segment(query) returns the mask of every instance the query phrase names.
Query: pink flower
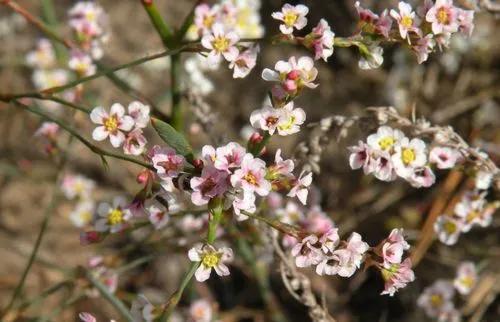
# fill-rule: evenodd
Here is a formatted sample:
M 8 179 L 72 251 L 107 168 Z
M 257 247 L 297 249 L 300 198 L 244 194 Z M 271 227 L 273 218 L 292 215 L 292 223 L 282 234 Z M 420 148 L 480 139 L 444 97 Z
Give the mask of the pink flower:
M 478 277 L 476 268 L 473 262 L 462 262 L 458 267 L 457 271 L 457 275 L 453 282 L 454 286 L 460 294 L 464 295 L 468 295 L 476 285 Z
M 457 241 L 462 229 L 463 223 L 449 216 L 445 215 L 440 215 L 437 219 L 434 225 L 434 229 L 438 236 L 439 240 L 443 243 L 447 245 L 454 245 Z
M 467 232 L 471 229 L 473 225 L 477 224 L 481 224 L 483 226 L 487 226 L 489 223 L 485 225 L 482 215 L 485 205 L 486 201 L 485 199 L 486 193 L 478 193 L 470 192 L 465 194 L 460 201 L 460 202 L 455 205 L 454 212 L 457 217 L 461 219 L 463 224 L 461 228 L 461 232 Z
M 127 134 L 123 147 L 124 152 L 125 154 L 134 155 L 140 155 L 144 152 L 147 141 L 143 134 L 143 133 L 142 129 L 138 128 L 137 128 L 132 131 L 128 133 Z
M 402 39 L 407 39 L 408 43 L 412 43 L 408 34 L 412 32 L 419 34 L 421 33 L 418 27 L 418 22 L 416 19 L 416 14 L 408 3 L 401 1 L 398 3 L 399 13 L 393 9 L 390 11 L 390 15 L 397 21 L 399 28 L 400 34 Z
M 338 233 L 338 229 L 336 228 L 332 228 L 329 230 L 320 237 L 319 242 L 321 246 L 323 253 L 327 254 L 332 253 L 339 244 L 340 240 Z
M 474 12 L 473 10 L 469 10 L 457 9 L 458 11 L 459 31 L 466 35 L 470 37 L 472 34 L 474 27 Z
M 230 63 L 228 68 L 233 69 L 233 78 L 243 78 L 247 76 L 252 70 L 256 64 L 257 56 L 261 48 L 257 45 L 254 45 L 242 52 L 232 61 Z
M 447 311 L 453 307 L 452 300 L 455 292 L 452 283 L 448 281 L 442 280 L 438 280 L 429 287 L 425 288 L 423 292 L 419 297 L 417 301 L 417 305 L 425 310 L 426 313 L 429 317 L 434 318 L 438 317 L 442 312 Z
M 195 277 L 197 281 L 202 282 L 208 279 L 210 275 L 213 268 L 219 276 L 226 276 L 230 274 L 229 269 L 225 263 L 233 261 L 233 251 L 229 248 L 223 247 L 219 249 L 214 248 L 212 245 L 207 244 L 205 245 L 198 245 L 190 249 L 188 253 L 189 259 L 193 262 L 201 262 L 195 273 Z
M 274 182 L 276 180 L 293 177 L 292 172 L 294 168 L 294 164 L 293 160 L 289 159 L 288 160 L 284 160 L 281 155 L 281 149 L 278 149 L 276 152 L 274 164 L 269 167 L 267 173 L 266 177 L 270 180 Z
M 306 267 L 320 263 L 323 258 L 323 254 L 321 248 L 315 247 L 318 242 L 318 237 L 314 235 L 309 235 L 303 239 L 292 248 L 291 253 L 295 258 L 295 262 L 296 266 L 301 268 Z
M 235 196 L 232 204 L 236 217 L 238 221 L 243 221 L 249 218 L 242 212 L 244 211 L 249 213 L 253 213 L 256 211 L 256 207 L 255 202 L 256 198 L 253 192 L 246 191 L 240 190 Z
M 458 13 L 457 9 L 453 5 L 453 0 L 436 0 L 434 6 L 430 8 L 426 15 L 426 21 L 432 24 L 432 32 L 435 34 L 448 33 L 452 33 L 457 31 L 459 26 L 458 19 Z
M 427 187 L 428 187 L 432 186 L 435 182 L 436 178 L 434 173 L 430 167 L 426 166 L 424 167 L 415 168 L 413 172 L 409 178 L 407 178 L 407 179 L 412 186 L 416 188 Z
M 356 169 L 363 168 L 364 174 L 368 174 L 374 171 L 375 163 L 371 156 L 372 152 L 371 148 L 366 144 L 362 141 L 359 141 L 357 146 L 352 146 L 348 148 L 351 153 L 349 157 L 349 163 L 351 168 L 355 170 Z
M 353 275 L 356 270 L 360 267 L 363 256 L 365 252 L 369 249 L 369 245 L 365 242 L 362 241 L 361 235 L 355 232 L 353 232 L 350 236 L 345 247 L 335 250 L 332 255 L 337 256 L 339 263 L 339 268 L 337 274 L 343 277 L 349 277 Z
M 68 62 L 68 67 L 77 73 L 79 77 L 83 77 L 91 75 L 95 73 L 96 67 L 93 62 L 91 57 L 87 54 L 78 50 L 72 50 L 70 58 Z
M 79 313 L 79 317 L 82 322 L 97 322 L 97 319 L 91 314 L 87 312 L 81 312 L 83 313 Z
M 458 150 L 448 147 L 439 147 L 439 146 L 431 149 L 429 156 L 429 161 L 436 164 L 438 169 L 449 169 L 454 167 L 456 163 L 460 160 L 462 156 Z
M 190 183 L 191 188 L 193 189 L 193 193 L 191 195 L 191 199 L 194 204 L 199 206 L 207 204 L 209 200 L 226 192 L 228 186 L 227 181 L 228 175 L 226 171 L 221 171 L 210 165 L 206 165 L 203 169 L 200 177 L 195 177 L 191 178 Z
M 267 81 L 279 82 L 284 90 L 289 93 L 295 94 L 304 87 L 312 88 L 316 88 L 319 84 L 313 83 L 317 76 L 318 72 L 314 65 L 314 61 L 309 57 L 305 56 L 298 59 L 298 62 L 294 56 L 293 56 L 289 58 L 288 62 L 282 61 L 278 61 L 275 66 L 275 71 L 265 68 L 262 73 L 262 78 Z
M 280 31 L 285 35 L 289 35 L 293 33 L 293 29 L 301 30 L 305 27 L 307 23 L 307 19 L 304 17 L 308 14 L 309 8 L 303 5 L 298 5 L 294 6 L 287 3 L 282 7 L 281 12 L 276 12 L 272 13 L 272 18 L 279 20 L 283 22 L 279 27 Z
M 334 48 L 334 39 L 335 35 L 326 20 L 321 19 L 316 27 L 313 28 L 311 33 L 305 38 L 309 37 L 313 39 L 311 45 L 314 50 L 315 60 L 322 58 L 326 63 L 328 58 L 333 54 Z
M 61 185 L 61 189 L 66 198 L 73 199 L 77 197 L 81 199 L 89 199 L 95 186 L 95 182 L 92 180 L 81 175 L 66 174 L 63 178 Z
M 248 153 L 244 156 L 241 164 L 241 168 L 236 170 L 230 179 L 232 186 L 236 188 L 241 188 L 246 191 L 252 192 L 256 192 L 259 196 L 266 196 L 271 190 L 271 183 L 265 179 L 266 171 L 266 165 L 264 161 L 258 158 L 254 158 L 252 154 Z
M 373 167 L 373 172 L 375 177 L 380 180 L 389 182 L 395 180 L 397 176 L 394 166 L 389 153 L 385 151 L 381 151 L 383 152 L 378 152 L 374 154 L 373 159 L 374 159 L 373 164 L 369 168 Z
M 167 211 L 164 206 L 160 205 L 157 205 L 153 204 L 147 208 L 147 212 L 149 213 L 149 220 L 157 230 L 158 230 L 164 227 L 168 224 L 169 218 Z
M 152 154 L 151 160 L 155 169 L 157 173 L 160 178 L 174 178 L 178 176 L 183 169 L 185 158 L 181 155 L 177 154 L 175 150 L 171 148 L 167 147 L 162 148 L 158 146 L 154 146 L 151 152 Z
M 125 140 L 125 136 L 122 131 L 128 132 L 133 128 L 134 124 L 133 118 L 125 114 L 125 108 L 120 104 L 116 103 L 112 105 L 109 113 L 101 107 L 97 107 L 92 110 L 90 117 L 93 123 L 100 125 L 93 130 L 92 136 L 94 140 L 99 141 L 105 140 L 109 135 L 112 146 L 116 148 L 121 146 Z
M 29 52 L 26 56 L 26 63 L 30 66 L 34 68 L 46 69 L 53 68 L 56 64 L 56 57 L 54 49 L 51 42 L 47 39 L 43 38 L 37 41 L 36 50 Z
M 87 41 L 94 37 L 98 37 L 104 35 L 104 28 L 107 18 L 102 7 L 101 7 L 92 1 L 82 1 L 75 4 L 68 12 L 69 18 L 69 24 L 75 31 L 78 35 L 80 39 Z
M 128 113 L 134 120 L 136 129 L 137 128 L 145 128 L 149 124 L 150 118 L 150 107 L 147 105 L 145 105 L 138 101 L 132 101 L 128 106 Z
M 37 129 L 34 135 L 34 136 L 38 137 L 43 136 L 51 140 L 55 140 L 57 135 L 59 131 L 59 127 L 60 126 L 55 123 L 51 122 L 43 122 L 41 126 Z
M 196 27 L 197 27 L 201 34 L 204 34 L 210 31 L 212 27 L 218 20 L 219 11 L 220 7 L 217 5 L 210 7 L 208 4 L 202 3 L 195 8 L 194 15 L 194 23 Z
M 412 46 L 412 48 L 417 57 L 417 61 L 420 65 L 421 64 L 427 60 L 429 54 L 433 49 L 435 45 L 435 42 L 432 34 L 429 34 L 424 37 L 419 38 L 416 43 Z
M 224 26 L 218 23 L 216 23 L 212 26 L 211 33 L 208 33 L 202 37 L 201 42 L 202 46 L 210 51 L 207 58 L 211 64 L 218 64 L 223 57 L 229 62 L 233 61 L 238 57 L 239 51 L 235 45 L 236 45 L 239 40 L 239 36 L 233 31 L 225 31 Z
M 313 206 L 307 214 L 305 220 L 303 224 L 307 230 L 319 235 L 324 234 L 335 227 L 334 223 L 326 213 L 318 206 Z
M 217 148 L 215 158 L 214 165 L 217 169 L 226 171 L 229 173 L 231 168 L 232 169 L 236 168 L 240 166 L 246 153 L 246 149 L 239 144 L 234 142 L 231 142 L 226 145 L 222 147 Z
M 262 108 L 253 111 L 250 117 L 250 122 L 252 126 L 256 129 L 260 129 L 264 131 L 267 131 L 270 135 L 274 134 L 278 126 L 278 122 L 282 116 L 283 112 L 281 109 L 277 109 L 270 106 L 266 106 Z
M 385 282 L 384 290 L 380 295 L 388 294 L 389 296 L 393 296 L 395 292 L 399 289 L 406 287 L 407 284 L 414 281 L 415 277 L 414 273 L 411 268 L 412 264 L 410 258 L 406 258 L 400 265 L 399 263 L 393 264 L 386 268 L 382 268 L 381 272 Z
M 369 9 L 362 8 L 359 1 L 356 1 L 354 5 L 359 16 L 360 20 L 366 23 L 373 23 L 380 17 Z
M 294 184 L 292 188 L 287 195 L 289 197 L 297 197 L 302 204 L 306 205 L 309 188 L 312 182 L 312 173 L 310 172 L 306 174 L 302 172 L 299 177 Z
M 387 9 L 385 9 L 382 13 L 379 19 L 376 21 L 375 26 L 375 31 L 381 35 L 385 38 L 389 38 L 389 36 L 392 26 L 393 21 L 388 13 Z
M 213 318 L 213 312 L 212 305 L 207 300 L 203 299 L 201 299 L 194 301 L 190 306 L 189 310 L 189 314 L 192 322 L 211 322 Z
M 409 245 L 405 240 L 403 234 L 403 229 L 393 229 L 388 237 L 382 247 L 382 254 L 384 262 L 383 264 L 385 268 L 390 268 L 392 264 L 397 264 L 401 263 L 402 257 L 404 250 L 409 249 Z

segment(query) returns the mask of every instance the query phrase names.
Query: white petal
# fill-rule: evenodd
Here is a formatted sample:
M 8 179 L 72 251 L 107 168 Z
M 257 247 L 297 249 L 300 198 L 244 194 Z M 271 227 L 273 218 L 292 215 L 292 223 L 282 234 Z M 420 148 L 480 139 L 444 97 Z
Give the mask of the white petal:
M 117 117 L 123 117 L 121 116 L 125 115 L 125 109 L 121 104 L 117 103 L 116 103 L 112 105 L 110 110 L 110 114 L 115 115 L 119 116 Z
M 100 107 L 96 107 L 91 111 L 90 118 L 92 122 L 97 124 L 101 124 L 103 123 L 103 119 L 108 117 L 109 116 L 107 112 L 103 109 L 105 108 L 98 106 Z
M 95 128 L 92 134 L 92 138 L 97 141 L 101 141 L 107 138 L 109 133 L 105 128 L 104 126 L 100 126 L 96 128 Z
M 112 134 L 110 134 L 110 141 L 113 147 L 117 148 L 121 146 L 125 140 L 125 136 L 122 132 L 118 131 L 116 133 Z

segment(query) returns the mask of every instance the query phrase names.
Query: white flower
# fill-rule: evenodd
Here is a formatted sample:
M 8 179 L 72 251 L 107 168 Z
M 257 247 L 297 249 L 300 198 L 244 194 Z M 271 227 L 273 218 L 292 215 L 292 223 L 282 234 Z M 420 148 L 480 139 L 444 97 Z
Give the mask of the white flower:
M 434 224 L 434 229 L 438 236 L 439 240 L 443 243 L 447 245 L 454 245 L 457 241 L 460 235 L 462 228 L 462 222 L 457 220 L 450 216 L 444 215 L 439 216 Z
M 212 28 L 210 33 L 203 36 L 201 42 L 204 47 L 210 50 L 208 57 L 208 61 L 211 63 L 219 63 L 223 56 L 228 62 L 234 61 L 237 57 L 239 53 L 236 44 L 239 40 L 239 36 L 233 31 L 225 31 L 224 26 L 219 23 L 215 23 Z
M 207 300 L 203 299 L 201 299 L 194 301 L 190 306 L 189 310 L 189 314 L 192 321 L 193 322 L 211 322 L 213 317 L 213 310 L 211 304 Z
M 254 110 L 250 116 L 250 122 L 252 126 L 256 129 L 260 129 L 264 131 L 267 131 L 270 135 L 274 134 L 278 126 L 278 122 L 280 119 L 283 113 L 281 109 L 277 109 L 270 106 L 264 106 L 262 109 Z
M 167 211 L 167 209 L 163 206 L 158 204 L 153 204 L 147 208 L 147 212 L 149 213 L 149 220 L 157 230 L 158 230 L 164 227 L 168 224 L 169 218 Z
M 462 262 L 458 267 L 457 271 L 457 275 L 453 282 L 454 285 L 458 292 L 463 295 L 468 295 L 472 290 L 475 286 L 477 282 L 477 271 L 474 263 L 470 262 Z
M 77 204 L 75 208 L 69 215 L 69 217 L 74 226 L 81 228 L 87 225 L 92 221 L 95 207 L 94 201 L 82 201 Z
M 229 248 L 223 247 L 219 249 L 214 248 L 212 245 L 207 244 L 203 245 L 198 245 L 190 249 L 188 253 L 189 259 L 194 262 L 200 262 L 200 265 L 194 274 L 197 281 L 202 282 L 208 279 L 210 275 L 213 268 L 219 276 L 226 276 L 230 274 L 229 269 L 225 264 L 227 262 L 231 262 L 233 259 L 233 251 Z
M 414 172 L 415 168 L 422 167 L 426 164 L 427 161 L 426 146 L 425 142 L 417 138 L 412 139 L 411 141 L 405 137 L 400 142 L 395 148 L 395 152 L 392 157 L 392 161 L 396 172 L 398 175 L 404 178 L 409 178 Z
M 121 146 L 125 141 L 125 136 L 122 131 L 126 132 L 132 130 L 134 123 L 133 118 L 125 114 L 125 108 L 120 104 L 116 103 L 112 105 L 109 114 L 103 107 L 97 107 L 92 110 L 90 117 L 93 123 L 100 125 L 93 130 L 92 136 L 94 140 L 99 141 L 105 140 L 109 135 L 112 146 L 116 148 Z
M 111 233 L 115 233 L 121 231 L 127 227 L 129 221 L 132 217 L 132 213 L 127 209 L 125 207 L 126 204 L 124 198 L 118 197 L 113 200 L 113 204 L 103 203 L 99 204 L 97 211 L 98 215 L 103 218 L 98 219 L 95 224 L 95 229 L 100 232 L 104 232 L 109 230 Z
M 255 194 L 249 191 L 245 190 L 240 190 L 235 196 L 232 204 L 236 217 L 238 221 L 242 221 L 248 219 L 248 216 L 241 212 L 243 211 L 250 213 L 254 213 L 256 210 L 255 200 L 256 200 Z
M 314 60 L 307 56 L 300 57 L 298 60 L 293 56 L 287 61 L 278 61 L 275 65 L 275 71 L 268 68 L 264 69 L 261 76 L 265 81 L 279 82 L 284 90 L 289 93 L 295 93 L 304 87 L 315 88 L 319 85 L 313 82 L 317 78 L 318 71 L 314 66 Z
M 475 180 L 475 185 L 476 189 L 483 190 L 488 190 L 491 185 L 493 177 L 493 173 L 484 171 L 479 171 L 476 173 Z
M 408 43 L 410 43 L 410 37 L 408 33 L 413 31 L 414 32 L 419 33 L 418 25 L 417 27 L 418 22 L 416 19 L 416 14 L 408 3 L 401 1 L 398 3 L 399 13 L 393 9 L 390 11 L 390 15 L 398 22 L 400 34 L 402 39 L 408 38 Z
M 74 199 L 76 197 L 83 199 L 88 199 L 90 196 L 95 186 L 95 182 L 92 180 L 85 177 L 81 175 L 76 175 L 68 174 L 64 176 L 61 185 L 61 189 L 66 198 L 70 199 Z
M 397 129 L 393 129 L 388 126 L 382 126 L 378 128 L 377 133 L 372 134 L 367 137 L 367 143 L 373 150 L 378 151 L 383 151 L 392 152 L 395 146 L 400 143 L 405 136 L 401 131 Z
M 145 128 L 149 124 L 150 118 L 150 107 L 138 101 L 132 101 L 128 106 L 128 113 L 133 119 L 135 123 L 135 127 L 138 128 Z
M 418 306 L 423 308 L 428 316 L 432 318 L 438 317 L 442 312 L 447 311 L 453 308 L 453 304 L 452 300 L 455 292 L 453 286 L 449 281 L 442 280 L 438 280 L 429 287 L 425 288 L 423 293 L 419 297 L 417 301 Z
M 257 56 L 261 48 L 257 45 L 254 45 L 239 54 L 236 59 L 230 62 L 229 67 L 231 69 L 233 69 L 233 78 L 243 78 L 247 76 L 252 70 L 256 64 Z
M 43 38 L 43 39 L 38 40 L 36 50 L 29 52 L 26 56 L 26 63 L 30 66 L 34 68 L 38 68 L 45 69 L 53 67 L 56 63 L 56 58 L 55 53 L 53 47 L 51 43 L 48 39 Z
M 293 28 L 300 30 L 305 27 L 307 23 L 307 19 L 305 17 L 308 13 L 309 9 L 305 6 L 300 4 L 295 6 L 286 3 L 282 8 L 281 12 L 276 12 L 272 13 L 272 17 L 283 22 L 279 27 L 280 31 L 284 34 L 288 35 L 293 33 Z
M 383 58 L 383 48 L 377 45 L 373 45 L 369 47 L 368 46 L 368 51 L 367 53 L 363 53 L 362 58 L 360 59 L 358 64 L 359 68 L 366 70 L 379 68 L 382 64 L 384 59 Z
M 281 114 L 277 126 L 278 134 L 282 136 L 290 135 L 296 133 L 300 131 L 300 127 L 304 122 L 306 118 L 306 114 L 302 108 L 294 108 L 294 103 L 291 101 L 281 109 Z
M 339 266 L 337 274 L 343 277 L 349 277 L 353 275 L 355 271 L 359 268 L 363 259 L 363 254 L 369 249 L 369 245 L 366 242 L 362 241 L 361 235 L 355 232 L 353 232 L 347 241 L 347 245 L 343 248 L 335 250 L 332 255 L 337 256 L 339 262 Z
M 297 180 L 294 184 L 292 188 L 287 195 L 289 197 L 297 197 L 302 204 L 306 205 L 309 188 L 312 182 L 312 173 L 310 172 L 306 174 L 302 172 Z
M 91 75 L 96 72 L 96 67 L 93 62 L 91 57 L 85 53 L 77 50 L 72 50 L 70 58 L 68 62 L 68 67 L 72 70 L 76 72 L 78 76 L 83 77 Z

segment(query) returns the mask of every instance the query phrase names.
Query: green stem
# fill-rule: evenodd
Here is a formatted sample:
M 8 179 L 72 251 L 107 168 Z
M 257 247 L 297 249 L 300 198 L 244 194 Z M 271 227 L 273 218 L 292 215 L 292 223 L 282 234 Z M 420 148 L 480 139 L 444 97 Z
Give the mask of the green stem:
M 141 0 L 142 3 L 153 25 L 160 37 L 163 43 L 166 48 L 174 48 L 173 37 L 169 27 L 161 16 L 156 6 L 152 0 Z
M 107 151 L 96 146 L 82 136 L 64 122 L 49 115 L 45 113 L 39 108 L 26 105 L 14 100 L 12 103 L 17 106 L 22 107 L 29 111 L 53 122 L 57 124 L 76 138 L 86 146 L 93 152 L 100 155 L 103 161 L 105 162 L 104 156 L 108 156 L 114 158 L 119 159 L 133 163 L 149 169 L 154 170 L 154 168 L 152 165 L 140 160 L 125 156 L 120 154 Z
M 180 54 L 175 54 L 171 56 L 171 68 L 170 72 L 171 88 L 171 124 L 173 128 L 182 133 L 184 125 L 183 122 L 183 114 L 181 102 L 181 96 L 180 83 L 181 79 L 182 67 L 180 63 Z
M 123 302 L 110 292 L 106 286 L 102 284 L 99 280 L 94 277 L 91 272 L 86 271 L 85 275 L 87 279 L 100 293 L 109 303 L 115 307 L 115 308 L 126 321 L 130 322 L 134 322 L 134 320 L 130 313 L 128 309 L 123 303 Z
M 44 19 L 48 26 L 53 29 L 56 30 L 59 24 L 56 14 L 53 1 L 51 0 L 41 0 L 42 10 Z M 57 59 L 62 65 L 67 59 L 67 56 L 63 45 L 57 41 L 52 39 L 52 43 L 54 47 Z
M 191 264 L 189 271 L 185 275 L 178 290 L 172 295 L 167 303 L 167 305 L 159 319 L 160 322 L 167 322 L 173 313 L 180 300 L 185 289 L 191 280 L 200 264 L 199 262 L 195 262 Z M 207 244 L 213 244 L 216 238 L 216 234 L 217 228 L 222 218 L 223 212 L 223 206 L 224 202 L 222 198 L 215 198 L 210 201 L 209 206 L 210 217 L 209 221 L 209 225 L 207 233 Z

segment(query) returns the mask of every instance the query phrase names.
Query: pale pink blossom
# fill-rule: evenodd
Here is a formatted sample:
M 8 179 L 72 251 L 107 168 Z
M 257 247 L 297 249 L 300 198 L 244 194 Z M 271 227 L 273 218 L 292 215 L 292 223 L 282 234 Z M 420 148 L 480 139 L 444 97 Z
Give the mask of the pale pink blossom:
M 466 35 L 470 37 L 472 34 L 474 27 L 474 12 L 473 10 L 469 10 L 457 9 L 458 11 L 459 31 Z
M 315 60 L 322 59 L 326 62 L 329 57 L 333 54 L 334 48 L 334 40 L 335 34 L 331 29 L 327 21 L 323 19 L 321 19 L 316 27 L 313 28 L 311 34 L 306 36 L 311 38 L 311 45 L 314 51 Z
M 437 219 L 434 225 L 434 230 L 438 237 L 441 242 L 447 245 L 454 245 L 457 241 L 459 237 L 462 230 L 463 223 L 461 221 L 457 220 L 450 216 L 444 215 L 440 215 Z
M 218 5 L 210 6 L 206 3 L 202 3 L 195 8 L 194 15 L 194 24 L 198 29 L 200 34 L 204 34 L 210 31 L 212 27 L 219 19 L 219 11 L 220 7 Z
M 234 60 L 230 62 L 229 67 L 231 69 L 233 69 L 233 78 L 243 78 L 247 76 L 252 70 L 256 64 L 257 56 L 261 48 L 257 45 L 255 45 L 250 47 L 244 51 L 239 53 L 239 54 Z
M 201 42 L 202 46 L 210 51 L 207 58 L 211 64 L 216 64 L 220 62 L 223 56 L 228 62 L 234 61 L 237 58 L 239 51 L 236 46 L 236 45 L 239 40 L 239 36 L 233 31 L 226 31 L 223 25 L 216 23 L 211 27 L 211 33 L 207 33 L 202 37 Z
M 200 299 L 195 301 L 190 305 L 189 312 L 190 320 L 188 321 L 197 322 L 211 322 L 213 318 L 213 310 L 212 306 L 209 301 L 208 301 L 204 299 Z
M 471 229 L 473 225 L 482 223 L 482 226 L 488 226 L 483 223 L 483 219 L 481 215 L 485 206 L 486 202 L 485 198 L 486 194 L 484 191 L 483 193 L 467 192 L 462 198 L 454 207 L 454 214 L 462 220 L 463 224 L 461 228 L 461 232 L 467 232 Z
M 104 35 L 104 28 L 107 21 L 107 18 L 102 7 L 101 7 L 93 1 L 79 1 L 68 11 L 69 19 L 69 24 L 75 31 L 80 39 L 87 41 L 93 37 L 98 37 Z
M 265 179 L 266 173 L 266 165 L 264 161 L 260 159 L 256 158 L 251 154 L 247 153 L 243 158 L 241 165 L 241 168 L 236 170 L 231 176 L 230 180 L 233 187 L 237 188 L 241 188 L 246 191 L 254 192 L 261 196 L 266 196 L 271 190 L 271 183 Z
M 306 217 L 302 224 L 306 229 L 306 230 L 314 233 L 320 235 L 324 234 L 334 228 L 336 227 L 333 222 L 328 215 L 322 210 L 320 206 L 314 206 L 307 212 Z
M 355 8 L 361 21 L 365 22 L 366 23 L 372 23 L 378 20 L 379 16 L 369 9 L 368 9 L 361 7 L 360 2 L 356 1 L 354 5 Z
M 430 167 L 426 166 L 424 167 L 415 168 L 413 172 L 409 178 L 407 178 L 408 182 L 415 188 L 428 187 L 432 186 L 435 182 L 436 178 L 434 173 Z
M 368 47 L 368 51 L 366 52 L 361 52 L 362 56 L 358 63 L 359 68 L 365 70 L 374 69 L 379 68 L 382 64 L 384 59 L 383 58 L 383 48 L 377 45 L 378 44 L 373 44 Z
M 279 20 L 283 22 L 279 27 L 281 32 L 286 35 L 292 35 L 294 28 L 300 30 L 304 28 L 307 23 L 307 19 L 305 16 L 308 14 L 309 10 L 305 5 L 298 5 L 294 6 L 287 3 L 282 7 L 281 12 L 276 12 L 272 13 L 272 18 Z
M 385 268 L 390 268 L 393 264 L 397 264 L 401 263 L 403 254 L 404 251 L 409 249 L 409 244 L 405 240 L 403 234 L 403 229 L 393 229 L 388 237 L 382 246 L 382 255 L 384 263 L 383 264 Z
M 436 0 L 434 6 L 429 9 L 426 14 L 426 21 L 432 24 L 432 32 L 435 34 L 448 33 L 452 33 L 457 31 L 459 26 L 458 17 L 458 12 L 457 8 L 453 6 L 453 0 Z
M 150 153 L 152 153 L 151 159 L 153 166 L 156 170 L 156 172 L 160 178 L 174 178 L 178 176 L 182 172 L 184 165 L 185 158 L 181 155 L 177 154 L 175 150 L 169 147 L 163 147 L 155 146 Z
M 215 197 L 220 196 L 227 190 L 228 186 L 227 179 L 229 174 L 225 171 L 221 171 L 210 165 L 205 165 L 203 169 L 200 177 L 195 177 L 191 178 L 190 183 L 191 188 L 193 189 L 193 193 L 191 195 L 191 199 L 194 204 L 199 206 L 207 204 L 209 200 Z
M 401 264 L 397 263 L 393 264 L 386 268 L 381 268 L 382 275 L 385 282 L 384 291 L 382 291 L 381 295 L 386 295 L 393 296 L 397 290 L 406 287 L 407 284 L 415 280 L 415 275 L 412 269 L 411 270 L 412 264 L 410 258 L 406 258 Z
M 283 111 L 281 109 L 277 109 L 270 106 L 264 106 L 263 108 L 253 111 L 250 116 L 250 122 L 252 126 L 256 129 L 260 129 L 267 132 L 271 135 L 273 135 L 277 129 L 280 118 L 282 118 Z
M 374 172 L 375 160 L 371 157 L 372 153 L 371 149 L 367 144 L 362 141 L 359 141 L 357 146 L 352 146 L 348 148 L 351 153 L 349 157 L 349 162 L 350 166 L 353 170 L 363 168 L 364 174 L 368 174 Z
M 417 57 L 417 61 L 420 65 L 421 64 L 426 61 L 427 61 L 429 54 L 433 51 L 435 44 L 435 42 L 433 38 L 433 34 L 429 34 L 425 36 L 418 39 L 416 43 L 412 46 L 412 48 L 414 52 Z
M 51 122 L 43 122 L 39 128 L 35 132 L 34 136 L 38 137 L 42 136 L 52 140 L 55 140 L 59 131 L 59 125 L 55 123 Z
M 99 141 L 105 140 L 109 136 L 112 146 L 116 148 L 121 146 L 125 140 L 125 135 L 122 131 L 128 132 L 133 128 L 134 124 L 133 118 L 125 114 L 125 108 L 120 104 L 116 103 L 112 105 L 109 114 L 103 107 L 95 107 L 92 111 L 90 115 L 92 122 L 99 125 L 98 127 L 94 129 L 92 136 L 94 140 Z
M 150 107 L 138 101 L 132 101 L 128 106 L 128 115 L 132 117 L 133 118 L 135 123 L 134 123 L 136 128 L 145 128 L 149 124 L 150 118 Z
M 142 129 L 138 128 L 137 128 L 132 131 L 128 133 L 127 133 L 123 148 L 124 153 L 130 155 L 140 155 L 145 151 L 145 147 L 147 143 L 147 141 L 143 134 L 143 133 Z
M 386 151 L 381 151 L 373 153 L 373 158 L 373 164 L 370 166 L 373 167 L 373 173 L 376 178 L 380 180 L 389 182 L 395 180 L 397 176 L 390 154 Z
M 80 228 L 90 224 L 94 216 L 95 204 L 92 200 L 83 200 L 76 205 L 74 209 L 69 215 L 69 217 L 74 226 Z
M 438 280 L 430 286 L 424 289 L 423 293 L 419 297 L 417 301 L 417 305 L 423 309 L 429 317 L 436 318 L 443 312 L 453 308 L 452 300 L 455 293 L 453 285 L 451 282 L 443 280 Z
M 240 166 L 246 153 L 246 149 L 239 144 L 235 142 L 231 142 L 226 145 L 222 147 L 219 147 L 216 149 L 214 165 L 217 169 L 226 171 L 229 173 L 231 170 Z
M 315 88 L 319 85 L 314 82 L 319 71 L 314 66 L 314 60 L 306 56 L 300 57 L 298 60 L 293 56 L 289 58 L 288 62 L 284 61 L 278 61 L 275 65 L 275 70 L 265 68 L 262 73 L 262 78 L 267 81 L 280 82 L 282 88 L 289 93 L 295 93 L 304 87 Z
M 413 10 L 410 4 L 406 3 L 407 2 L 400 1 L 398 5 L 399 12 L 393 9 L 390 11 L 390 15 L 397 21 L 399 28 L 400 35 L 402 39 L 407 39 L 409 44 L 411 42 L 409 34 L 411 32 L 417 34 L 421 34 L 420 30 L 418 27 L 418 23 L 417 19 L 416 14 Z
M 309 235 L 303 239 L 292 248 L 291 253 L 294 258 L 295 256 L 295 262 L 296 266 L 301 268 L 319 264 L 323 258 L 323 254 L 320 247 L 317 247 L 318 237 L 314 235 Z
M 281 155 L 281 148 L 276 151 L 274 164 L 268 167 L 268 172 L 266 177 L 270 180 L 274 181 L 275 180 L 279 180 L 283 178 L 289 178 L 293 176 L 292 172 L 294 169 L 294 162 L 290 159 L 284 160 Z
M 392 25 L 393 21 L 388 13 L 388 9 L 385 9 L 375 23 L 375 31 L 379 34 L 383 36 L 385 38 L 389 38 Z
M 459 293 L 463 295 L 468 295 L 476 285 L 478 279 L 476 267 L 473 262 L 461 262 L 457 269 L 457 274 L 453 282 L 454 286 Z
M 340 242 L 340 238 L 338 234 L 338 228 L 332 228 L 320 236 L 319 241 L 320 246 L 321 244 L 321 250 L 326 254 L 331 254 L 339 244 Z
M 90 198 L 95 186 L 95 182 L 92 180 L 81 175 L 66 174 L 63 178 L 61 185 L 61 189 L 66 198 L 70 199 L 74 199 L 76 197 L 86 200 Z
M 460 161 L 462 157 L 461 153 L 457 150 L 453 148 L 447 147 L 440 147 L 438 146 L 431 149 L 429 156 L 429 161 L 436 164 L 437 168 L 442 169 L 449 169 L 454 167 L 458 161 Z
M 349 277 L 353 275 L 355 271 L 359 268 L 363 259 L 364 253 L 369 249 L 369 245 L 366 242 L 362 241 L 361 235 L 355 232 L 353 232 L 348 239 L 344 247 L 336 250 L 332 254 L 337 257 L 339 262 L 339 268 L 337 274 L 343 277 Z
M 147 211 L 149 215 L 149 221 L 153 224 L 154 228 L 158 230 L 163 228 L 164 227 L 168 224 L 169 218 L 167 209 L 163 206 L 158 204 L 153 204 L 153 205 L 148 206 Z
M 97 319 L 91 314 L 87 312 L 81 312 L 83 313 L 79 313 L 79 317 L 82 322 L 97 322 Z
M 207 244 L 203 245 L 198 245 L 190 249 L 188 253 L 189 259 L 193 262 L 201 262 L 195 273 L 195 277 L 197 281 L 202 282 L 208 279 L 213 268 L 219 276 L 225 276 L 230 275 L 229 268 L 225 265 L 233 260 L 233 252 L 230 248 L 224 247 L 217 249 L 211 245 Z
M 87 54 L 81 51 L 77 50 L 72 50 L 68 64 L 69 69 L 74 71 L 79 75 L 77 76 L 83 77 L 91 75 L 96 72 L 96 67 L 92 60 L 92 58 Z
M 307 197 L 309 192 L 309 188 L 312 183 L 312 173 L 310 172 L 306 174 L 305 172 L 302 172 L 299 177 L 294 183 L 292 188 L 287 195 L 289 197 L 297 197 L 302 204 L 306 205 L 307 201 Z
M 43 38 L 37 41 L 36 50 L 29 52 L 26 56 L 26 63 L 30 66 L 34 68 L 48 69 L 54 67 L 56 64 L 56 57 L 54 49 L 51 42 L 47 39 Z
M 234 197 L 232 204 L 233 209 L 235 214 L 238 221 L 242 221 L 247 219 L 249 217 L 242 212 L 253 213 L 256 211 L 256 207 L 255 202 L 256 198 L 253 192 L 243 190 L 239 190 Z

